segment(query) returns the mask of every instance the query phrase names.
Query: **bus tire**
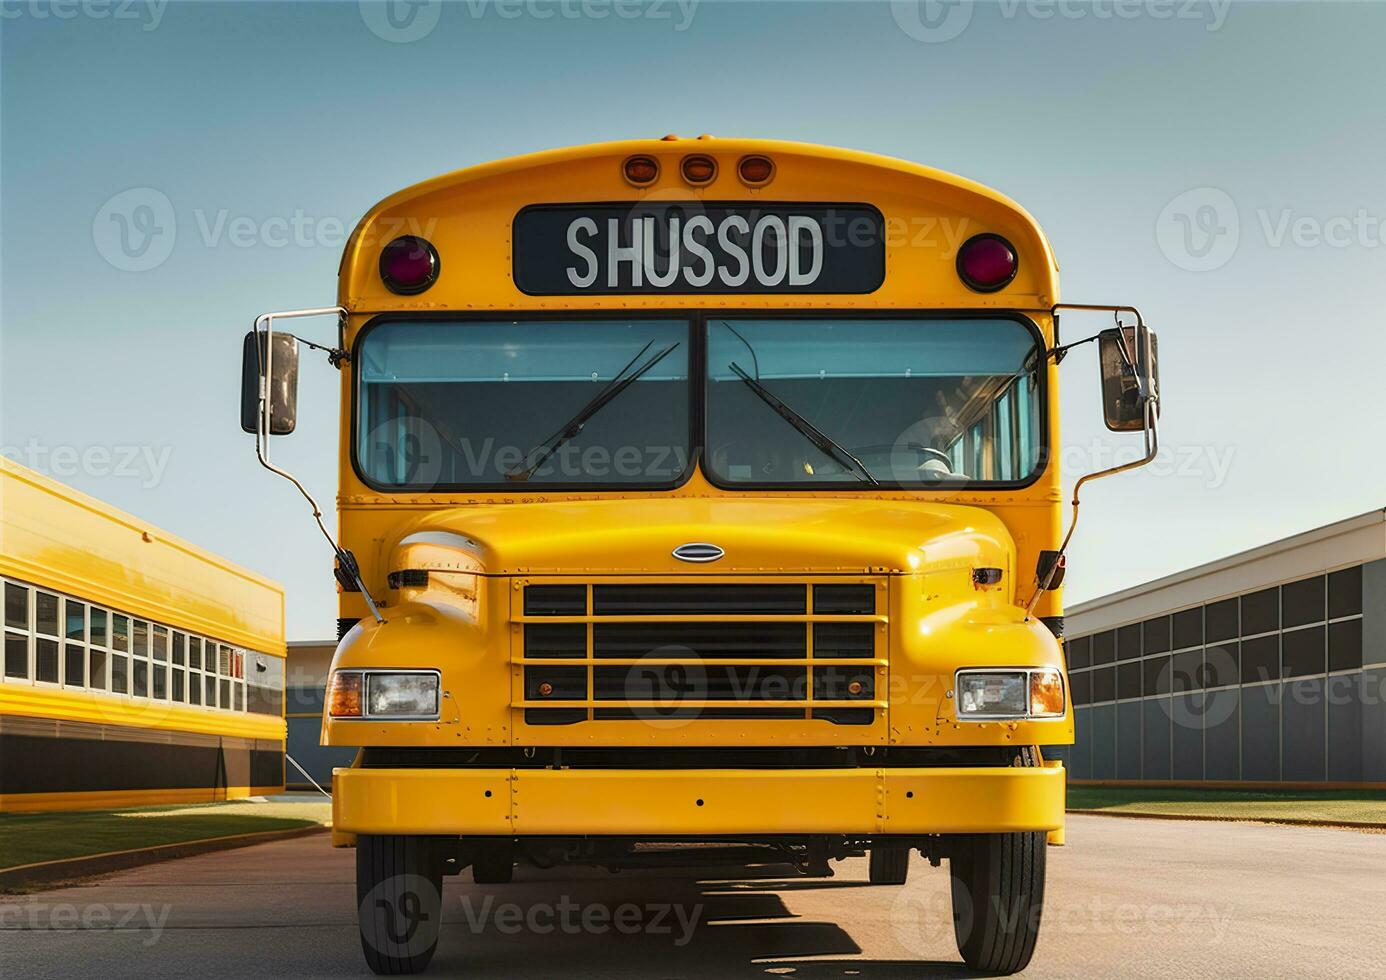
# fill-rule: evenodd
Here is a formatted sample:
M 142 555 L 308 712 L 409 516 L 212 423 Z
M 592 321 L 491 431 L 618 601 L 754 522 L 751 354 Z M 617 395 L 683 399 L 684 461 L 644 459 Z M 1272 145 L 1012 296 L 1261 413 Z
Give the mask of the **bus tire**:
M 442 907 L 442 864 L 436 859 L 430 838 L 415 836 L 360 835 L 356 847 L 358 910 L 362 947 L 368 966 L 378 975 L 414 974 L 425 970 L 435 953 L 438 938 Z
M 1026 968 L 1033 954 L 1040 924 L 1045 881 L 1046 835 L 1042 832 L 973 835 L 962 840 L 949 862 L 955 935 L 958 949 L 968 967 L 984 973 L 1011 974 Z
M 910 849 L 906 847 L 888 846 L 871 847 L 869 858 L 869 880 L 872 885 L 904 885 L 907 879 L 909 867 Z
M 472 872 L 474 882 L 478 884 L 507 884 L 513 880 L 514 862 L 513 847 L 508 843 L 485 846 L 473 861 Z

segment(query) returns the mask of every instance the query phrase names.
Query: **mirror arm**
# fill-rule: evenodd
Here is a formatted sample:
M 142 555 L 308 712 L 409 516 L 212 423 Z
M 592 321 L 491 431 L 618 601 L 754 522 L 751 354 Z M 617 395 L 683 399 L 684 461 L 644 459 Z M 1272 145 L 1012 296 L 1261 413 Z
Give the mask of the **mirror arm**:
M 1136 317 L 1135 330 L 1137 338 L 1143 334 L 1144 321 L 1138 309 L 1130 306 L 1058 303 L 1052 306 L 1048 313 L 1057 319 L 1060 310 L 1111 312 L 1116 319 L 1118 348 L 1125 364 L 1139 379 L 1144 400 L 1144 428 L 1145 455 L 1141 458 L 1082 476 L 1075 484 L 1071 502 L 1072 514 L 1069 527 L 1055 556 L 1025 607 L 1025 620 L 1031 619 L 1040 597 L 1048 590 L 1055 576 L 1063 566 L 1066 552 L 1078 524 L 1081 490 L 1088 482 L 1114 475 L 1147 465 L 1156 457 L 1159 448 L 1158 423 L 1159 410 L 1158 396 L 1141 376 L 1136 358 L 1126 345 L 1121 315 L 1126 312 Z M 1045 356 L 1055 356 L 1057 364 L 1070 348 L 1095 340 L 1099 334 L 1065 345 L 1056 345 Z M 1149 357 L 1149 351 L 1141 351 L 1142 361 Z
M 1027 621 L 1032 618 L 1034 610 L 1041 595 L 1048 590 L 1053 579 L 1063 565 L 1067 549 L 1076 529 L 1078 522 L 1081 490 L 1086 483 L 1141 467 L 1153 461 L 1159 450 L 1158 427 L 1158 406 L 1156 396 L 1147 400 L 1145 407 L 1145 426 L 1144 430 L 1145 452 L 1144 457 L 1081 476 L 1074 487 L 1071 503 L 1072 513 L 1068 530 L 1055 557 L 1050 563 L 1042 581 L 1037 582 L 1037 587 L 1026 606 L 1025 617 Z
M 384 620 L 374 599 L 365 585 L 354 557 L 339 545 L 327 528 L 317 501 L 297 477 L 272 463 L 269 458 L 270 410 L 269 390 L 273 358 L 273 321 L 278 318 L 284 319 L 333 315 L 338 315 L 339 345 L 344 337 L 347 312 L 342 306 L 261 314 L 255 321 L 256 347 L 260 368 L 256 440 L 256 454 L 261 466 L 292 483 L 310 505 L 317 525 L 336 556 L 340 567 L 345 568 L 352 576 L 375 620 L 383 624 Z M 258 338 L 263 328 L 266 338 L 262 353 Z M 341 353 L 340 349 L 329 353 L 330 360 L 333 353 Z M 309 343 L 296 338 L 300 343 Z

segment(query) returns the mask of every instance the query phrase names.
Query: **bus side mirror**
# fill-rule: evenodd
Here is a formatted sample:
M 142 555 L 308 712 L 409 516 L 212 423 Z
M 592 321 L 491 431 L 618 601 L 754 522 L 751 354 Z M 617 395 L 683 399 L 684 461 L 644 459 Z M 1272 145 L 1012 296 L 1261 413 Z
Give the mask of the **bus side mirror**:
M 1156 335 L 1147 328 L 1142 325 L 1103 330 L 1099 335 L 1099 353 L 1105 421 L 1109 430 L 1121 432 L 1142 431 L 1147 426 L 1147 405 L 1153 400 L 1157 407 L 1159 378 Z
M 241 428 L 249 434 L 260 430 L 260 386 L 265 363 L 270 369 L 267 390 L 268 425 L 264 429 L 270 435 L 285 435 L 293 432 L 296 426 L 296 409 L 299 357 L 297 337 L 280 331 L 269 335 L 273 339 L 267 345 L 265 331 L 251 331 L 244 337 L 241 396 Z

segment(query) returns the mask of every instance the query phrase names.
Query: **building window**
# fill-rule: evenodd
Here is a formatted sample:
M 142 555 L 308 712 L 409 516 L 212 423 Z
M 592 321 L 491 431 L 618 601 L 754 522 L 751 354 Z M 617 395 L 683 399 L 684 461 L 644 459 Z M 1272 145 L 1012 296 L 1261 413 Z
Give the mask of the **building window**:
M 1143 651 L 1145 655 L 1169 652 L 1171 648 L 1171 620 L 1169 616 L 1162 616 L 1142 623 L 1143 645 Z
M 1243 684 L 1251 684 L 1278 679 L 1280 675 L 1280 636 L 1277 634 L 1245 640 L 1241 643 L 1241 679 Z
M 1283 676 L 1287 678 L 1323 674 L 1326 670 L 1326 640 L 1325 627 L 1320 626 L 1292 630 L 1282 634 Z
M 1207 643 L 1211 644 L 1227 640 L 1235 640 L 1240 634 L 1238 599 L 1233 598 L 1211 604 L 1206 607 L 1205 626 Z
M 1131 624 L 1118 628 L 1117 633 L 1117 656 L 1119 660 L 1129 660 L 1139 658 L 1141 654 L 1141 629 L 1140 624 Z
M 1203 607 L 1197 607 L 1176 613 L 1172 617 L 1173 649 L 1180 650 L 1203 646 Z
M 1363 667 L 1363 620 L 1358 618 L 1331 623 L 1328 627 L 1328 671 L 1339 671 Z
M 1328 618 L 1333 619 L 1362 614 L 1363 589 L 1362 566 L 1358 565 L 1350 568 L 1330 573 L 1328 577 Z
M 1280 628 L 1279 591 L 1276 587 L 1241 596 L 1240 600 L 1241 608 L 1241 636 L 1246 637 L 1274 631 Z
M 1281 591 L 1283 626 L 1287 628 L 1322 622 L 1325 618 L 1325 577 L 1317 576 L 1284 585 Z

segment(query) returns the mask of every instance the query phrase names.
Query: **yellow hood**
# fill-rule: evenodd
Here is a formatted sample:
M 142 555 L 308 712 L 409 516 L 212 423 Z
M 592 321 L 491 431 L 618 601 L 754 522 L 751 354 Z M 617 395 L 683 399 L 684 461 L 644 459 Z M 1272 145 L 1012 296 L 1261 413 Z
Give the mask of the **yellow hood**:
M 448 569 L 494 575 L 531 574 L 649 574 L 918 573 L 985 566 L 1002 568 L 1010 581 L 1014 562 L 1014 543 L 999 518 L 980 508 L 918 501 L 804 498 L 714 498 L 608 499 L 457 508 L 432 514 L 405 529 L 390 559 L 389 570 Z M 721 560 L 693 564 L 673 557 L 674 548 L 694 542 L 715 544 L 725 552 Z

